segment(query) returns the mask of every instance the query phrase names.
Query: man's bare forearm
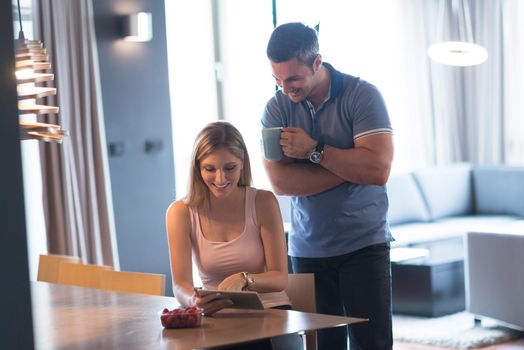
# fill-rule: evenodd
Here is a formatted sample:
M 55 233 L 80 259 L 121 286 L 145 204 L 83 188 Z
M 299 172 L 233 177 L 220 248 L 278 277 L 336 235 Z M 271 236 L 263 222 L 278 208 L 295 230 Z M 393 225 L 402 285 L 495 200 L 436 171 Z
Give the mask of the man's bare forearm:
M 359 141 L 355 148 L 349 149 L 340 149 L 330 146 L 324 147 L 324 157 L 321 164 L 325 169 L 349 182 L 361 184 L 376 185 L 384 185 L 389 177 L 393 155 L 393 146 L 391 134 L 382 134 L 365 138 Z
M 274 191 L 277 195 L 303 196 L 314 195 L 323 192 L 339 185 L 345 181 L 329 171 L 316 164 L 298 163 L 289 163 L 265 161 L 265 166 Z

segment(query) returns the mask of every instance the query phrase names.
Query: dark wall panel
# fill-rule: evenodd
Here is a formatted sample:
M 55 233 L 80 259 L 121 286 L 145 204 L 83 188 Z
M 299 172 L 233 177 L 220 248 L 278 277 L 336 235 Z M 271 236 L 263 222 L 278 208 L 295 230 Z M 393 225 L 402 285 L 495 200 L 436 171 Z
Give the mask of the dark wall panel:
M 26 231 L 21 154 L 19 134 L 16 87 L 15 75 L 14 42 L 12 8 L 11 1 L 0 1 L 0 163 L 2 167 L 0 174 L 0 220 L 2 227 L 0 238 L 0 263 L 3 283 L 0 293 L 0 336 L 2 349 L 33 349 L 33 335 Z
M 122 270 L 163 273 L 168 277 L 166 292 L 168 296 L 172 293 L 164 215 L 168 205 L 175 197 L 175 188 L 169 95 L 164 0 L 148 1 L 118 1 L 94 0 L 95 21 L 107 137 L 119 256 Z M 152 13 L 153 31 L 153 41 L 142 43 L 127 42 L 122 39 L 120 24 L 122 14 L 144 11 Z

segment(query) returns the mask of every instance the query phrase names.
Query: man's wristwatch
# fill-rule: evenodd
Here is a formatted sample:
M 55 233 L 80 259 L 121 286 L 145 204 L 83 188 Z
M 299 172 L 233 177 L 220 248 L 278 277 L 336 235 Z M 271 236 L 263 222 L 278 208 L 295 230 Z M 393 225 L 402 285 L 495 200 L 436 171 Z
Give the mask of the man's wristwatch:
M 241 289 L 244 290 L 249 290 L 250 288 L 254 283 L 254 279 L 251 273 L 247 272 L 241 272 L 241 274 L 245 281 L 245 286 Z
M 316 164 L 320 164 L 322 160 L 323 156 L 324 143 L 320 141 L 319 140 L 316 147 L 308 153 L 308 157 L 310 161 Z

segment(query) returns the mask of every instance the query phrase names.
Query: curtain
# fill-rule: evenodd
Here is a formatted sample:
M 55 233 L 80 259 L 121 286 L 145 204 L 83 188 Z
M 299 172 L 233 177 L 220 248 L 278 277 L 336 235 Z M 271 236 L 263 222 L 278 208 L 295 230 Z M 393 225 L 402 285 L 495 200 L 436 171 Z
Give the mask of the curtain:
M 507 118 L 503 103 L 505 91 L 503 87 L 505 79 L 504 55 L 509 48 L 504 46 L 503 38 L 505 34 L 503 27 L 502 4 L 503 0 L 486 0 L 482 1 L 470 1 L 475 40 L 487 49 L 489 57 L 486 62 L 472 69 L 463 69 L 464 75 L 464 133 L 463 137 L 465 141 L 463 158 L 469 162 L 494 164 L 504 163 L 506 159 L 506 154 L 504 146 L 507 141 L 503 128 Z
M 524 109 L 522 98 L 517 96 L 522 87 L 524 79 L 521 63 L 524 58 L 522 42 L 523 22 L 522 5 L 517 1 L 489 0 L 469 1 L 474 41 L 488 49 L 489 59 L 481 65 L 470 67 L 451 67 L 429 61 L 417 67 L 419 78 L 414 87 L 414 103 L 421 112 L 424 108 L 421 103 L 428 103 L 430 111 L 419 115 L 424 120 L 424 130 L 418 131 L 428 137 L 425 147 L 431 164 L 439 164 L 464 161 L 483 164 L 524 163 L 524 140 L 522 134 L 523 127 L 522 116 Z M 424 50 L 437 40 L 438 1 L 421 1 L 415 1 L 414 9 L 419 8 L 426 24 L 424 37 L 417 35 L 413 27 L 407 28 L 417 40 L 413 40 L 414 50 L 419 51 Z M 448 22 L 443 25 L 454 25 Z
M 49 253 L 79 256 L 84 262 L 119 267 L 107 155 L 96 43 L 95 36 L 92 4 L 90 0 L 63 1 L 59 0 L 39 0 L 35 5 L 35 37 L 41 39 L 46 47 L 52 63 L 57 91 L 56 105 L 60 107 L 59 117 L 49 117 L 47 121 L 61 124 L 64 129 L 69 130 L 70 136 L 65 138 L 62 145 L 41 143 L 41 156 L 44 193 L 43 197 Z
M 503 57 L 504 77 L 502 88 L 504 91 L 503 103 L 505 118 L 504 128 L 503 132 L 506 139 L 504 146 L 505 162 L 514 165 L 524 165 L 524 99 L 521 94 L 524 90 L 524 68 L 522 64 L 524 61 L 524 3 L 520 0 L 504 0 L 502 12 L 504 37 L 503 42 L 504 53 Z

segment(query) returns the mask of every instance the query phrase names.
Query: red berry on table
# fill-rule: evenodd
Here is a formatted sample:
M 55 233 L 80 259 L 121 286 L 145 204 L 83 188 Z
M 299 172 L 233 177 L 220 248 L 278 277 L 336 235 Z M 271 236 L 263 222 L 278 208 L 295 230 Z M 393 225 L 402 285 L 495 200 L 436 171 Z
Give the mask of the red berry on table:
M 183 328 L 194 327 L 199 325 L 201 321 L 200 308 L 193 306 L 189 306 L 185 307 L 176 308 L 171 310 L 164 308 L 160 317 L 162 325 L 166 328 Z

